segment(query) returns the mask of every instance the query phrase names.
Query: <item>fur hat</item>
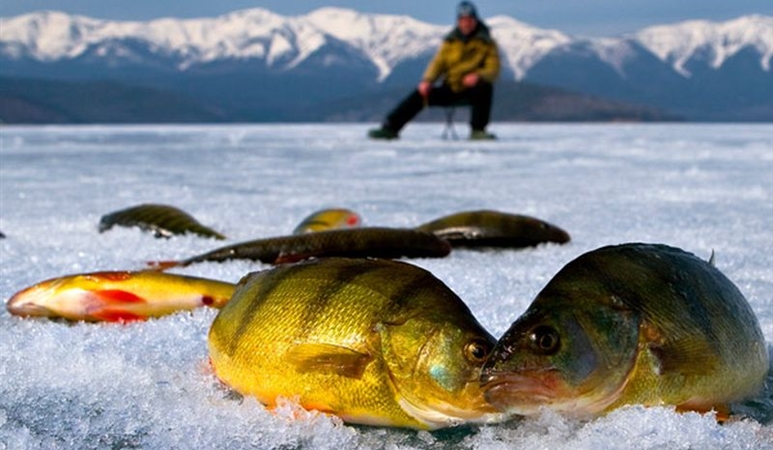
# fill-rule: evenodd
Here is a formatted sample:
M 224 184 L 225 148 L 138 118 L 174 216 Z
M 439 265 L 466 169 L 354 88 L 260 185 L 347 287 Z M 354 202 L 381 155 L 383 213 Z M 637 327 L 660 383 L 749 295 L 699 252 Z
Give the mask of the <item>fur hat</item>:
M 465 0 L 459 3 L 457 7 L 457 19 L 463 17 L 467 16 L 472 17 L 476 19 L 478 18 L 476 9 L 474 5 L 470 2 Z

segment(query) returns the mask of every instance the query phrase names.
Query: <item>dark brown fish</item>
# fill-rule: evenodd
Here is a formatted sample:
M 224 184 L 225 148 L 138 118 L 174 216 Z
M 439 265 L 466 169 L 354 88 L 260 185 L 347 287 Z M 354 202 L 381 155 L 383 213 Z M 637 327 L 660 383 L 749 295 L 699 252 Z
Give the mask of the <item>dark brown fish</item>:
M 179 261 L 163 261 L 150 264 L 163 269 L 207 261 L 220 262 L 235 259 L 248 259 L 270 264 L 278 264 L 298 261 L 314 257 L 328 257 L 332 256 L 390 258 L 411 257 L 444 257 L 450 253 L 451 247 L 448 242 L 430 233 L 407 229 L 376 227 L 331 230 L 297 235 L 292 235 L 248 241 L 220 248 L 203 254 Z
M 562 244 L 571 241 L 568 233 L 562 229 L 545 221 L 528 216 L 511 214 L 490 210 L 478 210 L 457 213 L 445 216 L 416 227 L 417 230 L 433 233 L 438 236 L 449 241 L 453 247 L 496 247 L 519 248 L 535 246 L 539 244 L 549 242 Z
M 145 231 L 152 232 L 157 237 L 169 238 L 173 235 L 191 233 L 206 237 L 223 240 L 225 236 L 203 225 L 191 216 L 183 211 L 172 206 L 156 204 L 142 204 L 105 215 L 100 219 L 99 232 L 107 231 L 115 225 L 129 227 L 135 226 Z

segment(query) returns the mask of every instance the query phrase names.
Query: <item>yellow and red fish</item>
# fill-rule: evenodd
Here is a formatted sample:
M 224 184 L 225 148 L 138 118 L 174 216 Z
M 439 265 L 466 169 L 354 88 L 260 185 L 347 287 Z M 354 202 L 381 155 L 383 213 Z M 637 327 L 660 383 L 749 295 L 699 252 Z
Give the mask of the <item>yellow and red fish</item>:
M 249 274 L 239 284 L 230 302 L 219 312 L 210 329 L 208 340 L 211 364 L 218 378 L 241 394 L 254 396 L 267 406 L 274 406 L 280 398 L 297 399 L 302 407 L 334 414 L 351 423 L 433 429 L 471 422 L 491 422 L 504 418 L 483 397 L 479 382 L 480 370 L 495 341 L 472 315 L 468 307 L 444 284 L 425 270 L 405 263 L 385 260 L 326 258 Z
M 13 315 L 61 318 L 75 321 L 108 322 L 144 320 L 148 318 L 168 315 L 181 310 L 190 310 L 203 306 L 221 307 L 228 302 L 235 288 L 235 284 L 214 280 L 149 270 L 145 271 L 106 271 L 66 276 L 46 280 L 18 292 L 6 303 L 7 310 Z
M 356 228 L 361 226 L 362 220 L 358 213 L 345 208 L 328 208 L 314 212 L 302 220 L 297 227 L 293 230 L 293 234 L 302 234 L 337 229 Z

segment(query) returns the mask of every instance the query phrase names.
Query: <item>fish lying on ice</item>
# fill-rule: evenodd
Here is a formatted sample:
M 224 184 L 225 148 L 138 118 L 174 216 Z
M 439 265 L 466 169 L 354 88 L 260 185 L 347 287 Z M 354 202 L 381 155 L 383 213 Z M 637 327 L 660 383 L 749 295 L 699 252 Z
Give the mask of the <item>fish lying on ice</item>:
M 105 215 L 100 219 L 99 232 L 104 232 L 117 225 L 128 227 L 136 226 L 145 231 L 153 232 L 156 237 L 168 238 L 174 235 L 179 235 L 191 233 L 206 237 L 223 240 L 225 236 L 210 228 L 203 225 L 190 215 L 173 206 L 156 204 L 142 204 Z
M 561 269 L 537 296 L 527 310 L 499 340 L 484 368 L 481 380 L 488 400 L 501 410 L 522 415 L 536 414 L 542 406 L 570 416 L 591 417 L 625 404 L 674 405 L 681 410 L 708 411 L 715 408 L 722 415 L 727 404 L 756 394 L 761 390 L 769 367 L 767 350 L 759 324 L 749 304 L 733 283 L 711 264 L 677 248 L 654 244 L 626 244 L 604 247 L 580 256 Z
M 448 242 L 430 233 L 406 229 L 375 227 L 358 228 L 322 231 L 298 235 L 292 235 L 248 241 L 219 248 L 209 252 L 179 261 L 162 261 L 149 264 L 162 269 L 209 261 L 220 262 L 235 259 L 248 259 L 270 264 L 294 262 L 314 257 L 329 257 L 333 256 L 393 258 L 408 257 L 444 257 L 450 253 L 451 248 Z
M 328 258 L 279 267 L 247 275 L 239 284 L 230 302 L 220 310 L 210 329 L 208 343 L 212 366 L 218 378 L 241 394 L 254 396 L 265 405 L 274 406 L 278 397 L 297 398 L 302 407 L 334 414 L 351 423 L 433 429 L 465 423 L 500 420 L 502 416 L 483 400 L 479 382 L 480 369 L 494 341 L 472 315 L 469 309 L 446 285 L 426 271 L 407 263 L 385 260 Z
M 362 220 L 360 216 L 355 212 L 345 208 L 328 208 L 314 212 L 302 220 L 297 227 L 293 230 L 293 234 L 300 234 L 337 229 L 356 228 L 361 226 Z
M 126 271 L 96 272 L 55 278 L 39 283 L 18 292 L 8 301 L 6 308 L 12 314 L 22 316 L 34 316 L 69 319 L 75 321 L 131 321 L 163 316 L 182 310 L 190 310 L 203 306 L 222 307 L 230 298 L 235 287 L 232 283 L 147 270 L 134 272 Z
M 431 232 L 449 241 L 453 247 L 498 247 L 519 248 L 535 246 L 544 243 L 557 243 L 562 244 L 570 241 L 570 235 L 561 228 L 539 219 L 523 215 L 512 214 L 489 210 L 479 210 L 460 212 L 439 218 L 416 227 L 417 230 Z

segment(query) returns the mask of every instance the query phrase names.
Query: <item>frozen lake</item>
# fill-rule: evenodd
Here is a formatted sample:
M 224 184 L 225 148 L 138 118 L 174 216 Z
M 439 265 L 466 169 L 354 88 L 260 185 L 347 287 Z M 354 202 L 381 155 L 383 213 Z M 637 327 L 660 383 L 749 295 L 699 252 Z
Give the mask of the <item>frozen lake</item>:
M 360 212 L 367 226 L 414 226 L 449 213 L 483 208 L 536 216 L 569 231 L 573 242 L 519 251 L 455 251 L 445 259 L 411 259 L 441 279 L 465 301 L 482 324 L 497 338 L 526 308 L 536 294 L 563 265 L 583 253 L 605 245 L 627 242 L 662 242 L 708 258 L 714 250 L 717 267 L 739 286 L 757 314 L 767 341 L 773 343 L 773 124 L 738 125 L 704 124 L 495 124 L 490 128 L 501 138 L 494 142 L 444 141 L 441 124 L 412 124 L 395 143 L 366 140 L 367 125 L 94 126 L 75 127 L 0 127 L 0 229 L 7 237 L 0 240 L 0 297 L 5 301 L 18 290 L 48 278 L 80 272 L 142 268 L 147 260 L 183 258 L 219 247 L 224 243 L 190 236 L 159 240 L 136 229 L 116 228 L 100 235 L 96 229 L 101 215 L 141 203 L 166 203 L 180 208 L 229 237 L 230 242 L 289 234 L 303 217 L 323 207 L 345 207 Z M 310 412 L 297 420 L 292 405 L 272 414 L 252 399 L 237 400 L 219 385 L 207 369 L 206 332 L 217 311 L 204 310 L 133 324 L 73 324 L 15 318 L 0 310 L 0 449 L 166 449 L 371 448 L 568 449 L 717 448 L 740 449 L 773 448 L 773 424 L 741 419 L 721 426 L 710 416 L 676 413 L 670 408 L 627 407 L 591 422 L 577 422 L 546 414 L 539 418 L 483 427 L 465 427 L 433 433 L 343 425 L 339 420 Z M 247 272 L 270 267 L 259 263 L 237 261 L 193 265 L 177 272 L 236 282 Z M 458 133 L 467 136 L 467 126 L 457 124 Z

